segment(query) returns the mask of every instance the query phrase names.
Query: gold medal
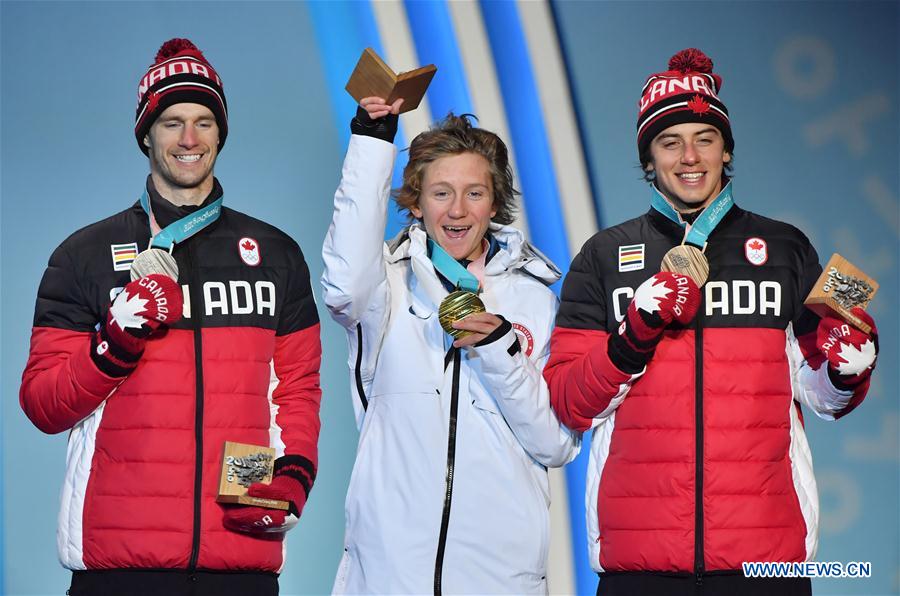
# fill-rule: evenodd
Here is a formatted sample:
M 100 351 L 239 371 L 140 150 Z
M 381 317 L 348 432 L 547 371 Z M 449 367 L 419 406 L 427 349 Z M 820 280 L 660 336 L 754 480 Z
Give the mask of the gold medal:
M 132 281 L 151 274 L 162 274 L 168 276 L 177 282 L 178 278 L 178 266 L 173 256 L 168 252 L 162 249 L 156 248 L 151 248 L 140 253 L 131 264 L 130 273 L 130 277 Z
M 458 290 L 451 293 L 445 298 L 441 302 L 438 313 L 441 326 L 445 331 L 456 339 L 460 339 L 472 333 L 471 331 L 452 328 L 453 323 L 462 319 L 471 314 L 485 312 L 486 308 L 480 298 L 473 292 L 462 290 Z
M 663 258 L 661 265 L 661 270 L 688 276 L 696 283 L 698 287 L 702 287 L 708 279 L 709 273 L 709 265 L 705 256 L 701 250 L 694 246 L 689 244 L 682 244 L 669 250 Z

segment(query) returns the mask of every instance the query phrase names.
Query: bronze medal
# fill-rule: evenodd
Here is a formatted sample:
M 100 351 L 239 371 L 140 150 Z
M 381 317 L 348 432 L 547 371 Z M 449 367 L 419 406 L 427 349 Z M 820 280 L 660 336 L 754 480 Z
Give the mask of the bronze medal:
M 486 308 L 480 298 L 473 292 L 462 290 L 458 290 L 451 293 L 445 298 L 441 302 L 438 313 L 441 326 L 445 331 L 456 339 L 460 339 L 472 333 L 471 331 L 452 328 L 453 323 L 462 319 L 471 314 L 485 312 Z
M 709 273 L 709 265 L 705 256 L 701 250 L 694 246 L 689 244 L 682 244 L 669 250 L 663 258 L 661 265 L 661 270 L 688 276 L 696 283 L 698 287 L 702 287 L 708 279 Z
M 162 274 L 168 276 L 177 282 L 178 278 L 178 266 L 173 256 L 168 252 L 162 249 L 156 248 L 151 248 L 140 253 L 131 264 L 130 273 L 130 277 L 132 281 L 151 274 Z

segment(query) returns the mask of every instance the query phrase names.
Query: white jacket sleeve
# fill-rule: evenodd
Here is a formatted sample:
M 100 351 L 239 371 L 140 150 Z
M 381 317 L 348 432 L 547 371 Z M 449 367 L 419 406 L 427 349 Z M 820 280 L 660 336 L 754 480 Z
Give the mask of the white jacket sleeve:
M 389 315 L 390 294 L 384 259 L 384 237 L 389 199 L 391 175 L 396 151 L 394 145 L 371 137 L 352 135 L 342 170 L 342 178 L 334 198 L 334 215 L 323 245 L 324 272 L 322 278 L 324 301 L 333 319 L 347 330 L 350 350 L 349 363 L 355 374 L 352 384 L 357 423 L 361 426 L 367 403 L 366 396 L 370 387 L 378 352 Z
M 852 389 L 836 388 L 830 377 L 827 358 L 821 352 L 816 340 L 817 328 L 820 318 L 803 307 L 787 329 L 787 343 L 786 350 L 791 368 L 792 388 L 795 400 L 813 410 L 818 417 L 829 421 L 838 419 L 850 412 L 864 400 L 870 383 L 862 383 Z M 816 251 L 811 245 L 807 245 L 803 255 L 801 272 L 802 280 L 800 297 L 806 296 L 815 283 L 822 271 Z
M 485 383 L 492 393 L 505 420 L 524 449 L 538 462 L 549 467 L 560 467 L 571 461 L 578 455 L 581 445 L 581 434 L 570 430 L 561 423 L 551 407 L 549 390 L 541 372 L 549 357 L 549 340 L 555 313 L 554 308 L 552 313 L 548 313 L 548 327 L 543 337 L 548 338 L 542 345 L 536 345 L 533 358 L 527 357 L 518 346 L 518 338 L 508 322 L 497 331 L 506 333 L 493 341 L 473 348 L 482 360 L 481 372 Z
M 827 361 L 820 362 L 817 368 L 812 366 L 804 354 L 799 341 L 794 335 L 793 327 L 789 326 L 787 332 L 787 352 L 791 368 L 792 384 L 795 399 L 815 412 L 818 417 L 830 421 L 835 420 L 836 416 L 846 409 L 854 395 L 853 391 L 835 388 L 829 377 L 827 367 Z

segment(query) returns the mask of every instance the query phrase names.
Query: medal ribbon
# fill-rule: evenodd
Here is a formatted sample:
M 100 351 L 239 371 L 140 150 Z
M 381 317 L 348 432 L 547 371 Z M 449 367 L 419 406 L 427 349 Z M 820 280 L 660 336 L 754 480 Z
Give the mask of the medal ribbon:
M 156 221 L 152 211 L 148 194 L 146 189 L 140 199 L 140 204 L 149 217 L 152 235 L 150 248 L 161 248 L 171 252 L 175 244 L 182 242 L 196 234 L 216 221 L 220 215 L 224 197 L 219 198 L 203 208 L 180 219 L 161 229 Z
M 478 279 L 458 262 L 454 259 L 442 248 L 429 237 L 427 240 L 431 255 L 431 259 L 435 269 L 456 287 L 476 294 L 479 286 Z
M 681 216 L 655 186 L 651 184 L 651 207 L 655 209 L 672 221 L 687 230 L 684 240 L 684 244 L 690 244 L 701 249 L 705 248 L 708 237 L 725 216 L 734 204 L 732 196 L 732 186 L 730 180 L 715 199 L 708 205 L 691 225 L 682 220 Z

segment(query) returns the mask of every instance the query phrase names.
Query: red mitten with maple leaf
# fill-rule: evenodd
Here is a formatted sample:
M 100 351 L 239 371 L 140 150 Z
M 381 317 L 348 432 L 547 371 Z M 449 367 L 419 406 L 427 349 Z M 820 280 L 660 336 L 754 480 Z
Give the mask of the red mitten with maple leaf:
M 855 307 L 851 312 L 871 327 L 871 332 L 867 334 L 844 321 L 834 317 L 824 317 L 820 322 L 817 329 L 817 345 L 828 361 L 828 373 L 833 385 L 840 390 L 851 390 L 868 380 L 875 366 L 878 352 L 878 335 L 874 320 L 863 308 Z
M 92 338 L 91 357 L 101 371 L 112 377 L 124 377 L 134 370 L 143 352 L 147 338 L 163 324 L 171 325 L 181 319 L 183 307 L 183 294 L 176 282 L 166 275 L 152 274 L 130 282 L 110 305 L 106 319 Z
M 674 321 L 684 325 L 692 322 L 700 303 L 700 290 L 690 277 L 670 272 L 661 272 L 652 276 L 639 286 L 635 293 L 617 333 L 612 334 L 609 339 L 607 352 L 614 365 L 624 372 L 635 374 L 642 371 L 651 357 L 666 327 Z

